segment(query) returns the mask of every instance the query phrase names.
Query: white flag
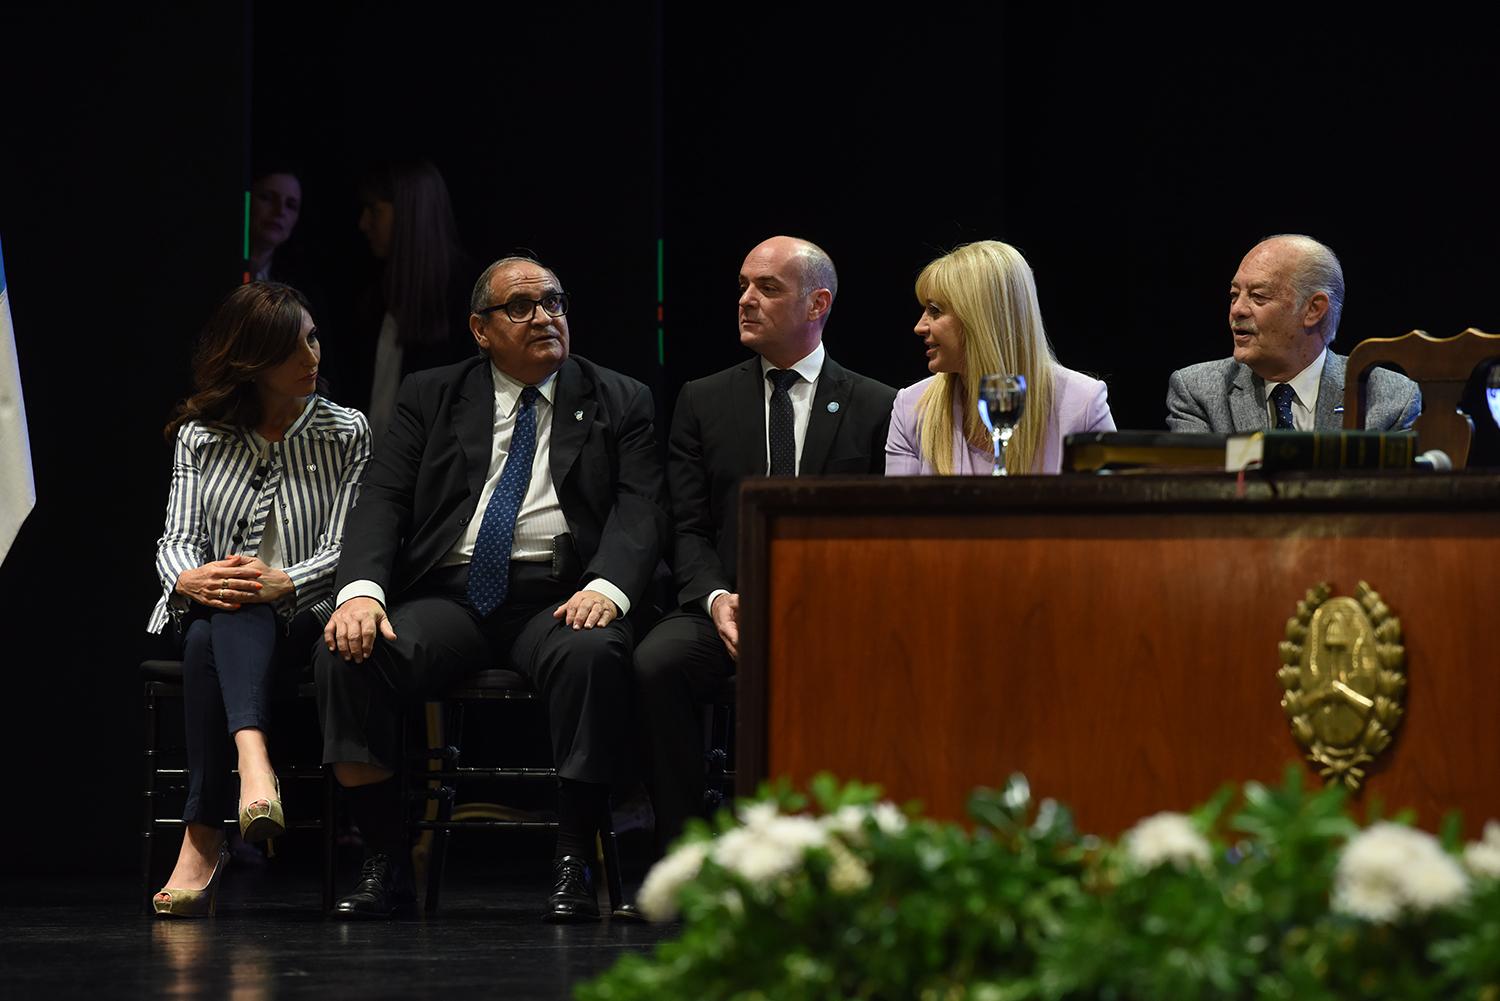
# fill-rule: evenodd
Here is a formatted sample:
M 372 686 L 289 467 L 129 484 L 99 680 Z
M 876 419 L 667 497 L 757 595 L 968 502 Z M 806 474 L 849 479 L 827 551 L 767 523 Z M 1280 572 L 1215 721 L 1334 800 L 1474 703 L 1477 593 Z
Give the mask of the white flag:
M 28 433 L 2 253 L 0 253 L 0 563 L 5 559 L 23 522 L 35 504 L 35 488 L 30 454 Z

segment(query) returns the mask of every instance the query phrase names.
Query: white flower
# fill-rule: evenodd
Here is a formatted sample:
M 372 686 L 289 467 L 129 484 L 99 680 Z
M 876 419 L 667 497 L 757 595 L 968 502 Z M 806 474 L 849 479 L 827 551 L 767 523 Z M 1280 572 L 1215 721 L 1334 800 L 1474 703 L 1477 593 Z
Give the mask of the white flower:
M 1492 820 L 1486 823 L 1482 840 L 1468 843 L 1464 851 L 1464 861 L 1471 873 L 1477 876 L 1500 880 L 1500 822 Z
M 885 834 L 897 834 L 906 827 L 906 818 L 894 804 L 887 802 L 880 802 L 870 806 L 845 805 L 833 813 L 824 816 L 821 821 L 824 827 L 831 832 L 854 838 L 861 835 L 868 820 L 873 819 L 877 827 Z
M 827 844 L 827 833 L 819 823 L 805 816 L 775 816 L 774 808 L 770 816 L 762 812 L 747 816 L 747 825 L 727 832 L 715 841 L 712 850 L 713 861 L 754 883 L 765 883 L 800 866 L 807 848 Z
M 769 802 L 760 802 L 743 806 L 740 811 L 740 820 L 742 825 L 746 827 L 762 827 L 769 823 L 780 815 L 776 804 Z
M 829 848 L 832 860 L 828 875 L 828 883 L 831 890 L 838 894 L 849 894 L 865 889 L 871 883 L 871 875 L 867 866 L 846 847 L 837 841 L 830 841 Z
M 1459 863 L 1444 851 L 1434 838 L 1433 844 L 1435 851 L 1431 856 L 1415 860 L 1405 871 L 1403 887 L 1407 899 L 1415 913 L 1424 913 L 1460 902 L 1467 896 L 1469 885 L 1468 877 Z
M 829 832 L 847 836 L 856 836 L 862 831 L 866 819 L 869 815 L 869 811 L 864 806 L 845 805 L 833 813 L 825 815 L 820 821 Z
M 1342 851 L 1336 868 L 1332 902 L 1333 910 L 1374 922 L 1390 922 L 1406 911 L 1419 914 L 1458 903 L 1468 893 L 1468 879 L 1459 864 L 1443 850 L 1436 838 L 1424 832 L 1392 823 L 1378 823 L 1351 839 Z
M 1209 843 L 1196 829 L 1188 817 L 1180 813 L 1162 812 L 1142 820 L 1124 835 L 1123 843 L 1130 861 L 1141 870 L 1148 870 L 1165 863 L 1170 863 L 1180 870 L 1185 871 L 1194 866 L 1204 868 L 1210 864 L 1212 853 Z
M 1392 922 L 1401 912 L 1401 901 L 1399 889 L 1393 881 L 1372 876 L 1358 881 L 1351 880 L 1336 887 L 1332 900 L 1332 909 L 1376 924 Z
M 651 921 L 667 921 L 675 917 L 679 912 L 678 895 L 681 888 L 697 876 L 712 844 L 706 840 L 681 845 L 654 865 L 641 886 L 637 900 L 643 914 Z
M 901 832 L 907 825 L 907 818 L 898 807 L 887 801 L 876 803 L 871 812 L 880 830 L 888 835 Z

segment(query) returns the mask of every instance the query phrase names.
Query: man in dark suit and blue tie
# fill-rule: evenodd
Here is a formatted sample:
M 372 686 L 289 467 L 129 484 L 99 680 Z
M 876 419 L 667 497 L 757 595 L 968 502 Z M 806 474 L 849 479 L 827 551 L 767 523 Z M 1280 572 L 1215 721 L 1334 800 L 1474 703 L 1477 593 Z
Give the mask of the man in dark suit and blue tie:
M 543 917 L 551 921 L 597 920 L 589 861 L 626 727 L 633 632 L 627 615 L 648 584 L 667 532 L 661 467 L 654 444 L 652 398 L 644 385 L 570 354 L 567 295 L 553 271 L 528 258 L 512 257 L 491 264 L 474 288 L 470 328 L 482 357 L 411 375 L 402 385 L 390 429 L 379 445 L 346 529 L 334 612 L 314 661 L 325 750 L 366 840 L 367 856 L 356 891 L 339 901 L 335 913 L 348 918 L 387 918 L 410 905 L 409 842 L 393 775 L 404 703 L 448 689 L 466 675 L 492 666 L 507 666 L 525 676 L 547 702 L 559 785 L 559 825 L 554 888 Z
M 779 235 L 752 249 L 739 271 L 739 340 L 756 355 L 734 367 L 684 385 L 675 407 L 669 444 L 668 477 L 676 531 L 669 550 L 678 605 L 639 643 L 635 659 L 638 710 L 646 746 L 648 787 L 652 798 L 659 851 L 677 836 L 688 817 L 701 812 L 705 774 L 701 730 L 701 706 L 724 694 L 738 658 L 739 597 L 736 582 L 738 488 L 742 478 L 767 475 L 883 474 L 885 441 L 896 390 L 842 368 L 827 355 L 821 340 L 837 291 L 837 276 L 829 255 L 808 241 Z

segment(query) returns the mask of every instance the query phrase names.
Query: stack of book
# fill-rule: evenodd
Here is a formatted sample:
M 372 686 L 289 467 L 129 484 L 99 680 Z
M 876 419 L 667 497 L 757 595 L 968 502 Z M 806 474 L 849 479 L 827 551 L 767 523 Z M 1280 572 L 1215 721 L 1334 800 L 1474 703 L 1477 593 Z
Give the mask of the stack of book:
M 1414 432 L 1346 431 L 1327 432 L 1267 431 L 1238 435 L 1124 431 L 1120 432 L 1089 432 L 1065 437 L 1062 470 L 1076 472 L 1122 472 L 1135 471 L 1180 472 L 1327 470 L 1411 469 L 1418 445 Z

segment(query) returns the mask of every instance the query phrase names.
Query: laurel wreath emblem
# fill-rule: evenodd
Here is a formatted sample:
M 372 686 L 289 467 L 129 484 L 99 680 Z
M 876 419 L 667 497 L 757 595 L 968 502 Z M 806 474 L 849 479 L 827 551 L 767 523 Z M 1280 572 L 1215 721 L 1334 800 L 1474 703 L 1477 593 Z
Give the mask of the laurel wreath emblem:
M 1389 746 L 1405 713 L 1404 702 L 1407 680 L 1400 622 L 1375 590 L 1362 580 L 1355 589 L 1355 598 L 1332 598 L 1329 583 L 1322 582 L 1309 589 L 1286 624 L 1286 637 L 1279 645 L 1281 665 L 1277 675 L 1285 691 L 1281 701 L 1295 738 L 1326 781 L 1339 781 L 1356 791 L 1367 774 L 1365 767 Z

